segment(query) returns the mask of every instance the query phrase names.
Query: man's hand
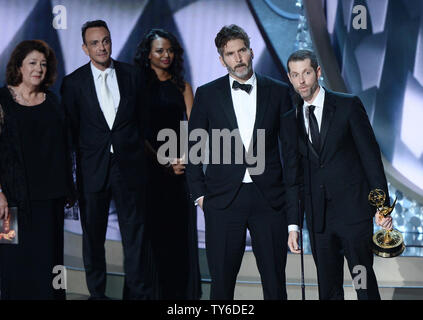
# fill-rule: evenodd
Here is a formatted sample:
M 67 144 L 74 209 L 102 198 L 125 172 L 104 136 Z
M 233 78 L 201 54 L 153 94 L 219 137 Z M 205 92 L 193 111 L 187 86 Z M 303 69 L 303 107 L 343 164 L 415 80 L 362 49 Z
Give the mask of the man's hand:
M 66 198 L 65 204 L 65 208 L 68 209 L 72 208 L 75 204 L 76 203 L 76 199 L 73 197 L 70 197 Z
M 392 218 L 390 215 L 386 217 L 385 217 L 378 212 L 380 211 L 377 211 L 375 215 L 375 223 L 379 226 L 386 230 L 392 230 L 393 226 Z
M 290 231 L 289 233 L 288 242 L 288 246 L 291 252 L 294 253 L 301 253 L 301 251 L 298 244 L 298 240 L 299 232 L 295 231 Z
M 9 211 L 8 204 L 7 200 L 5 196 L 1 191 L 0 193 L 0 220 L 3 219 L 7 219 L 8 217 Z
M 202 196 L 202 197 L 198 199 L 198 204 L 203 211 L 203 204 L 204 196 Z

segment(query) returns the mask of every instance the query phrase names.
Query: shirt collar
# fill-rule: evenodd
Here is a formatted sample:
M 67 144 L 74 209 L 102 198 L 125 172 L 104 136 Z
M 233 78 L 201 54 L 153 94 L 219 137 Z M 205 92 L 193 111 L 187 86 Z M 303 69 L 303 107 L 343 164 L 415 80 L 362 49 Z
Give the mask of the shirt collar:
M 319 85 L 320 89 L 318 94 L 312 102 L 313 103 L 309 103 L 305 101 L 303 107 L 306 108 L 310 105 L 313 105 L 317 107 L 315 108 L 323 108 L 324 103 L 325 91 L 323 87 Z
M 246 81 L 242 84 L 249 84 L 253 86 L 254 87 L 256 83 L 256 77 L 254 71 L 252 75 L 247 81 Z M 229 74 L 230 87 L 232 88 L 233 82 L 236 81 L 238 81 Z
M 110 66 L 103 71 L 94 66 L 95 65 L 91 62 L 90 64 L 92 72 L 93 75 L 96 80 L 100 77 L 101 74 L 106 73 L 110 76 L 113 77 L 115 72 L 114 63 L 112 59 Z

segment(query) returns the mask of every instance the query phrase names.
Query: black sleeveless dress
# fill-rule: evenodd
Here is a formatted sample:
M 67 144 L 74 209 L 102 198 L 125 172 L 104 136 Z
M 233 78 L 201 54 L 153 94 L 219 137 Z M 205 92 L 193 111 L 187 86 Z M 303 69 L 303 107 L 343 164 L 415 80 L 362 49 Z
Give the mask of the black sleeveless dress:
M 151 235 L 152 246 L 155 263 L 155 299 L 165 300 L 199 299 L 201 295 L 201 283 L 198 258 L 197 227 L 195 206 L 189 198 L 185 175 L 174 175 L 172 169 L 159 164 L 154 154 L 149 154 L 148 159 L 149 180 L 147 186 L 147 221 Z M 149 93 L 149 131 L 147 135 L 148 142 L 156 152 L 167 141 L 157 141 L 157 136 L 161 129 L 171 129 L 176 133 L 179 158 L 182 154 L 179 149 L 180 131 L 180 121 L 185 120 L 185 102 L 182 94 L 173 82 L 169 80 L 167 81 L 154 83 Z

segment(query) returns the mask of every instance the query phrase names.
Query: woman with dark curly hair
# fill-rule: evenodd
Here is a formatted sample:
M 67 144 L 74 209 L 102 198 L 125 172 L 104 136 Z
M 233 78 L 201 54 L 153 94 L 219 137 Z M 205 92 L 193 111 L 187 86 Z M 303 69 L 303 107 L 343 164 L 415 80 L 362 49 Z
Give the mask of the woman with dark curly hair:
M 164 165 L 157 160 L 164 157 L 156 153 L 164 142 L 157 139 L 158 132 L 163 129 L 170 129 L 177 134 L 179 147 L 180 122 L 189 118 L 193 102 L 193 93 L 190 84 L 184 80 L 183 57 L 183 50 L 175 36 L 163 29 L 151 29 L 144 37 L 138 47 L 134 63 L 141 68 L 147 83 L 148 117 L 149 129 L 146 153 L 150 155 L 148 163 L 150 176 L 148 184 L 147 209 L 148 222 L 155 261 L 156 278 L 155 299 L 199 299 L 201 295 L 201 288 L 198 255 L 196 217 L 196 211 L 193 204 L 189 199 L 185 176 L 185 166 L 182 159 L 184 155 L 180 149 L 175 159 L 171 159 Z
M 64 206 L 67 200 L 69 206 L 72 191 L 71 160 L 68 150 L 65 115 L 56 96 L 48 89 L 55 81 L 57 63 L 54 52 L 43 40 L 26 40 L 16 46 L 7 65 L 6 76 L 7 86 L 0 89 L 0 103 L 1 107 L 0 132 L 0 219 L 6 219 L 9 214 L 9 207 L 18 206 L 18 244 L 0 244 L 0 265 L 1 299 L 65 299 L 65 290 L 53 286 L 53 268 L 58 265 L 63 265 L 63 220 Z

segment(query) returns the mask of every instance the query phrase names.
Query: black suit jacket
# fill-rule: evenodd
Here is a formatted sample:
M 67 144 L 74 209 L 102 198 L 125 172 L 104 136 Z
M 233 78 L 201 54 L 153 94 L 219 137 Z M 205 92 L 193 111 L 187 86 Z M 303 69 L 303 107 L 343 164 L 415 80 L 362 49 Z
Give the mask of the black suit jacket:
M 110 129 L 102 112 L 96 92 L 91 68 L 89 63 L 81 67 L 63 79 L 61 90 L 63 106 L 68 116 L 73 145 L 76 150 L 78 187 L 85 192 L 99 192 L 104 185 L 107 177 L 110 159 L 110 147 L 113 143 L 114 153 L 125 181 L 131 189 L 141 187 L 145 179 L 144 160 L 144 122 L 143 110 L 141 102 L 143 90 L 139 72 L 132 66 L 123 62 L 114 61 L 115 68 L 120 94 L 120 103 L 112 129 Z
M 383 189 L 387 195 L 386 204 L 390 203 L 387 188 L 387 184 L 378 144 L 365 110 L 359 98 L 355 96 L 332 92 L 326 89 L 322 121 L 320 132 L 321 142 L 321 148 L 320 152 L 314 149 L 306 134 L 303 115 L 303 104 L 299 103 L 297 107 L 297 120 L 299 135 L 299 149 L 304 170 L 304 187 L 306 217 L 308 226 L 315 232 L 321 232 L 324 226 L 325 210 L 327 201 L 332 201 L 340 220 L 348 224 L 352 224 L 362 221 L 371 219 L 375 212 L 375 208 L 368 203 L 368 193 L 375 188 Z
M 265 162 L 264 172 L 259 175 L 251 175 L 252 180 L 258 187 L 270 205 L 277 210 L 284 208 L 288 215 L 288 223 L 297 221 L 298 207 L 298 174 L 296 162 L 298 158 L 297 149 L 295 110 L 292 106 L 287 85 L 276 80 L 256 74 L 257 84 L 257 95 L 256 116 L 252 141 L 254 157 L 257 155 L 257 129 L 265 129 L 265 141 L 264 152 Z M 244 158 L 241 164 L 235 164 L 235 139 L 231 139 L 231 164 L 223 164 L 223 142 L 218 157 L 212 147 L 215 139 L 212 134 L 213 129 L 234 131 L 238 126 L 232 100 L 229 76 L 226 75 L 197 89 L 189 123 L 189 131 L 191 135 L 194 129 L 203 129 L 208 132 L 209 140 L 209 163 L 204 174 L 202 164 L 193 164 L 190 159 L 187 168 L 187 177 L 190 189 L 191 198 L 194 200 L 201 196 L 205 196 L 203 206 L 221 209 L 228 207 L 236 195 L 244 176 L 246 168 L 256 166 L 247 164 Z M 189 150 L 198 143 L 199 139 L 189 142 Z M 283 163 L 285 168 L 283 173 L 279 144 L 282 148 Z M 213 155 L 220 160 L 216 165 L 212 163 Z M 243 144 L 238 132 L 238 141 Z

